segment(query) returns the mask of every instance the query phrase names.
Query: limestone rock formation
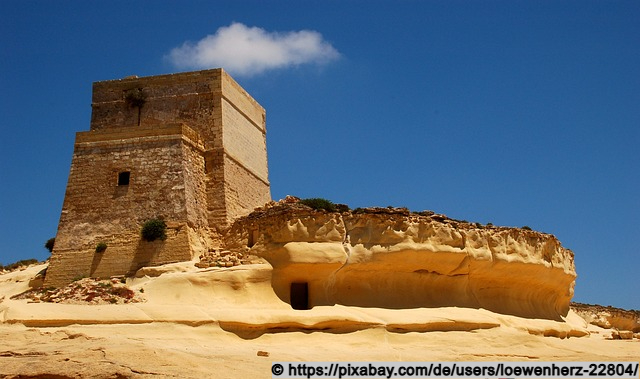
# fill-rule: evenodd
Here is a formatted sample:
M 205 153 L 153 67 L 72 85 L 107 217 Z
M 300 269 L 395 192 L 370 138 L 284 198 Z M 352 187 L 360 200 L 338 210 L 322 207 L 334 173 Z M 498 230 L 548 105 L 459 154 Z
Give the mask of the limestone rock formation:
M 588 323 L 607 329 L 615 328 L 621 331 L 640 332 L 640 311 L 626 310 L 609 306 L 607 307 L 603 306 L 578 303 L 571 303 L 571 308 Z
M 561 319 L 569 311 L 576 275 L 572 251 L 564 248 L 554 236 L 525 229 L 487 226 L 455 220 L 430 212 L 412 213 L 403 208 L 370 208 L 356 211 L 334 212 L 315 210 L 294 201 L 289 200 L 276 204 L 272 204 L 238 220 L 230 229 L 226 237 L 227 248 L 239 249 L 243 247 L 251 253 L 265 259 L 273 266 L 272 287 L 282 301 L 306 303 L 307 307 L 338 304 L 363 307 L 396 308 L 444 307 L 451 306 L 487 309 L 496 312 L 532 318 Z

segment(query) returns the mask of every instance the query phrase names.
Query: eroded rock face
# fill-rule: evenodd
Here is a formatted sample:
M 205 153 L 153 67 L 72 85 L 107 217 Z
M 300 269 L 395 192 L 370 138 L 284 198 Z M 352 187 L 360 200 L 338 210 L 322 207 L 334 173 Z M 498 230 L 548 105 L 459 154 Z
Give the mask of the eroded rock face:
M 607 329 L 615 328 L 623 331 L 640 332 L 640 311 L 635 310 L 626 310 L 609 306 L 608 307 L 596 305 L 577 303 L 572 303 L 571 308 L 582 318 L 589 323 Z
M 330 212 L 313 210 L 300 204 L 281 204 L 259 211 L 237 221 L 228 232 L 226 239 L 227 247 L 239 248 L 250 247 L 251 253 L 264 258 L 273 266 L 272 285 L 277 295 L 286 302 L 291 302 L 291 283 L 307 283 L 308 306 L 339 304 L 366 307 L 399 308 L 437 307 L 452 306 L 482 308 L 501 313 L 534 318 L 559 319 L 568 313 L 576 276 L 572 251 L 564 248 L 554 236 L 523 229 L 490 227 L 452 220 L 437 214 L 413 214 L 403 209 L 368 209 L 361 212 Z

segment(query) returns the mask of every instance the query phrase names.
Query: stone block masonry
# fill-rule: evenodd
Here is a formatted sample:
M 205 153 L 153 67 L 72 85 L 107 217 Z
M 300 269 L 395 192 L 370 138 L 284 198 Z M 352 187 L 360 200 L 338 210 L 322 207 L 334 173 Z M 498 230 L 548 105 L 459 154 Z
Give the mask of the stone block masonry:
M 217 237 L 231 222 L 270 200 L 266 146 L 265 110 L 221 69 L 199 71 L 143 78 L 134 77 L 94 83 L 90 131 L 77 133 L 70 173 L 54 249 L 44 285 L 59 286 L 83 276 L 101 277 L 131 274 L 141 267 L 188 260 L 218 245 Z M 140 238 L 142 223 L 153 218 L 162 218 L 168 225 L 167 240 L 148 242 Z M 107 250 L 97 254 L 94 247 L 101 242 L 107 243 Z

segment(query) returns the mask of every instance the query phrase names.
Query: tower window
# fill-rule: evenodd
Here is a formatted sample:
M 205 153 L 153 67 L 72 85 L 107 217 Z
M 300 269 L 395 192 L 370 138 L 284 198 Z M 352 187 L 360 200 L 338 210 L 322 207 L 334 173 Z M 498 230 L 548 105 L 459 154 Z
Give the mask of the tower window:
M 129 185 L 130 181 L 130 172 L 126 171 L 127 172 L 120 172 L 118 175 L 118 186 L 125 186 Z

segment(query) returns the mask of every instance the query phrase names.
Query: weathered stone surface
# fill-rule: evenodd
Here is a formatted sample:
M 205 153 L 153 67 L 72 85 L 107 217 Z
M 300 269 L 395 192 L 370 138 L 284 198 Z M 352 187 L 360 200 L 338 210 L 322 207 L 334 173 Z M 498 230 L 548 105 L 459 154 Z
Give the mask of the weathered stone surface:
M 620 339 L 627 340 L 629 340 L 633 338 L 633 334 L 635 334 L 631 331 L 620 331 L 618 332 Z
M 263 209 L 237 221 L 226 237 L 229 248 L 252 245 L 250 253 L 265 258 L 273 267 L 272 287 L 282 300 L 289 302 L 291 283 L 308 283 L 308 306 L 340 304 L 365 307 L 408 308 L 456 306 L 487 309 L 496 312 L 534 318 L 560 319 L 567 314 L 576 276 L 572 252 L 564 248 L 554 236 L 533 231 L 513 228 L 484 227 L 477 224 L 452 220 L 440 215 L 411 214 L 403 209 L 378 209 L 360 212 L 334 212 L 316 211 L 298 204 L 290 205 L 280 204 Z
M 609 306 L 594 305 L 578 303 L 571 303 L 571 308 L 588 323 L 607 329 L 614 328 L 621 330 L 627 330 L 635 332 L 640 332 L 640 311 L 626 310 Z
M 142 78 L 135 77 L 94 83 L 91 125 L 90 131 L 77 133 L 71 168 L 53 253 L 45 285 L 64 285 L 75 277 L 86 276 L 103 277 L 113 275 L 131 274 L 142 267 L 189 260 L 217 244 L 217 230 L 224 228 L 233 220 L 270 200 L 266 151 L 265 110 L 221 69 Z M 142 223 L 153 218 L 163 218 L 169 229 L 166 241 L 145 242 L 139 236 Z M 98 243 L 107 243 L 107 250 L 98 255 L 94 251 Z

